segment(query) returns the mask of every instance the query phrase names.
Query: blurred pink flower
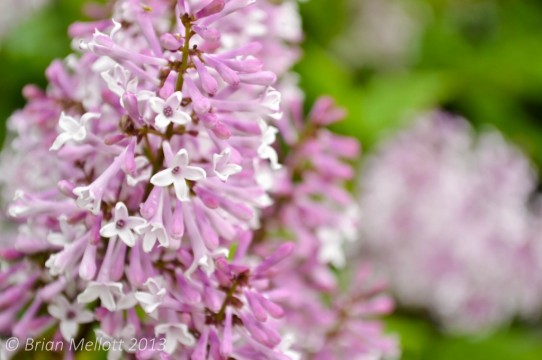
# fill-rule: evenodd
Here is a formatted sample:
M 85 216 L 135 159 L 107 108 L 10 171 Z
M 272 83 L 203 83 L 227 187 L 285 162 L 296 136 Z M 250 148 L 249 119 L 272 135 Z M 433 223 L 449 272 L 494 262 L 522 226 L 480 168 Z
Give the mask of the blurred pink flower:
M 530 208 L 530 201 L 535 191 L 537 180 L 529 161 L 516 148 L 509 144 L 495 131 L 484 132 L 476 137 L 468 124 L 462 119 L 441 113 L 433 113 L 419 120 L 411 127 L 384 143 L 368 161 L 361 179 L 361 206 L 363 217 L 363 241 L 365 250 L 383 274 L 389 278 L 393 291 L 403 306 L 428 309 L 449 330 L 460 332 L 477 332 L 489 330 L 510 320 L 516 316 L 529 317 L 537 314 L 542 307 L 542 239 L 540 235 L 541 215 Z

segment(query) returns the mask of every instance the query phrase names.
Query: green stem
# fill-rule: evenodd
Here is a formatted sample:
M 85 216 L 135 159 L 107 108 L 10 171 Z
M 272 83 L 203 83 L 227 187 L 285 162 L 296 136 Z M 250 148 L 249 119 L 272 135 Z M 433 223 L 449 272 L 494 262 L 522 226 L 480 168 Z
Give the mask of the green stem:
M 184 75 L 189 66 L 190 44 L 190 40 L 192 36 L 192 26 L 190 16 L 184 14 L 181 19 L 185 29 L 185 38 L 182 53 L 182 59 L 180 68 L 178 72 L 178 77 L 176 83 L 176 91 L 181 91 L 184 83 Z M 152 174 L 155 174 L 162 168 L 165 156 L 162 148 L 155 160 L 150 158 L 149 159 L 153 165 Z M 176 134 L 181 134 L 176 132 L 172 122 L 168 127 L 163 138 L 168 141 Z M 153 184 L 149 181 L 147 184 L 143 198 L 146 199 L 149 195 L 153 188 Z M 147 133 L 153 133 L 149 128 Z
M 188 64 L 190 51 L 190 41 L 192 34 L 192 25 L 190 19 L 186 14 L 182 18 L 182 22 L 185 28 L 184 46 L 183 46 L 181 66 L 179 71 L 175 90 L 181 92 L 184 84 L 184 74 L 188 68 Z
M 219 322 L 220 322 L 224 321 L 226 309 L 231 298 L 232 298 L 236 291 L 239 284 L 240 283 L 236 280 L 235 280 L 232 285 L 232 286 L 227 293 L 223 303 L 216 317 Z

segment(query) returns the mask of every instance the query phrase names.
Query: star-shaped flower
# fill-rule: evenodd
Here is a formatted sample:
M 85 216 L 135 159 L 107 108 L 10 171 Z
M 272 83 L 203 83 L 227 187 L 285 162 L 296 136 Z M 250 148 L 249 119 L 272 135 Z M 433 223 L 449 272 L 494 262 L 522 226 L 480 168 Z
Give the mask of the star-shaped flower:
M 50 148 L 51 151 L 56 151 L 58 150 L 67 143 L 71 141 L 76 142 L 80 142 L 84 140 L 87 136 L 86 124 L 90 119 L 95 118 L 100 116 L 100 114 L 94 113 L 86 113 L 79 119 L 69 116 L 62 112 L 59 121 L 59 127 L 61 131 Z
M 134 174 L 127 174 L 126 179 L 128 185 L 133 187 L 143 181 L 148 181 L 149 177 L 150 179 L 152 168 L 148 165 L 150 164 L 148 160 L 145 156 L 139 156 L 135 158 L 136 169 L 135 169 Z
M 170 167 L 154 175 L 151 179 L 151 183 L 156 186 L 163 187 L 174 185 L 176 195 L 179 200 L 184 202 L 189 201 L 189 188 L 185 180 L 196 181 L 201 180 L 206 178 L 206 173 L 202 168 L 188 165 L 189 161 L 188 155 L 186 149 L 180 149 L 171 162 Z
M 262 142 L 258 149 L 258 154 L 260 158 L 269 160 L 271 164 L 271 168 L 274 170 L 277 170 L 281 168 L 281 166 L 278 162 L 278 156 L 275 150 L 272 146 L 276 140 L 277 128 L 270 126 L 264 121 L 260 118 L 259 124 L 261 131 L 262 136 L 261 140 Z
M 130 343 L 133 343 L 133 339 L 136 338 L 136 331 L 134 325 L 128 324 L 123 328 L 117 329 L 114 333 L 114 335 L 110 335 L 100 328 L 94 330 L 96 337 L 100 344 L 104 344 L 108 342 L 113 344 L 117 343 L 120 346 L 112 346 L 109 350 L 107 354 L 107 360 L 121 360 L 125 358 L 127 353 L 134 353 L 136 349 L 133 348 Z
M 146 313 L 151 314 L 159 307 L 163 300 L 167 292 L 164 285 L 165 283 L 164 279 L 160 277 L 155 278 L 150 278 L 146 281 L 144 285 L 147 289 L 147 291 L 138 291 L 135 293 L 135 297 L 142 307 Z
M 92 312 L 86 309 L 84 305 L 79 303 L 70 303 L 63 295 L 58 296 L 48 305 L 48 313 L 60 321 L 60 331 L 65 340 L 69 341 L 75 337 L 77 333 L 80 324 L 92 322 L 94 320 L 94 316 Z
M 182 93 L 178 91 L 170 95 L 166 101 L 159 97 L 154 97 L 149 100 L 150 107 L 157 114 L 155 121 L 156 126 L 160 128 L 166 128 L 171 123 L 181 125 L 185 125 L 191 121 L 191 117 L 181 109 Z
M 119 300 L 124 298 L 123 287 L 122 283 L 114 282 L 104 282 L 92 281 L 88 283 L 86 289 L 82 293 L 78 295 L 77 300 L 80 303 L 89 303 L 99 298 L 102 306 L 112 312 L 117 310 L 117 303 Z
M 229 176 L 234 175 L 238 173 L 243 169 L 239 164 L 230 163 L 231 153 L 231 148 L 226 148 L 219 154 L 214 154 L 212 161 L 213 166 L 213 170 L 217 177 L 224 182 L 228 180 Z
M 136 230 L 139 234 L 143 235 L 143 250 L 147 253 L 151 251 L 156 243 L 157 240 L 161 246 L 165 247 L 169 247 L 169 237 L 166 229 L 163 223 L 153 222 L 149 222 L 137 228 Z
M 129 216 L 127 208 L 123 202 L 118 202 L 115 207 L 114 217 L 113 221 L 102 227 L 100 231 L 100 235 L 107 238 L 111 238 L 117 235 L 127 246 L 131 247 L 135 246 L 136 236 L 134 232 L 136 227 L 144 225 L 147 222 L 142 218 L 134 216 Z
M 68 223 L 68 219 L 66 215 L 61 215 L 58 220 L 60 229 L 60 232 L 50 232 L 47 237 L 47 241 L 52 244 L 56 246 L 63 247 L 71 243 L 76 239 L 82 236 L 86 232 L 86 228 L 83 224 L 76 225 L 72 225 Z
M 177 348 L 179 343 L 184 345 L 190 347 L 194 346 L 196 341 L 192 334 L 188 330 L 187 325 L 182 323 L 173 323 L 169 324 L 161 324 L 155 327 L 155 335 L 164 334 L 166 339 L 165 344 L 165 351 L 169 354 L 173 354 Z
M 273 88 L 268 88 L 268 89 L 263 99 L 262 105 L 268 113 L 267 115 L 271 118 L 275 120 L 280 120 L 283 114 L 280 110 L 281 100 L 281 93 Z
M 103 188 L 97 188 L 90 185 L 88 186 L 84 186 L 74 189 L 73 193 L 77 196 L 76 203 L 78 207 L 89 210 L 96 215 L 99 213 L 103 194 Z
M 121 66 L 115 63 L 114 67 L 108 70 L 101 73 L 101 77 L 106 83 L 111 91 L 120 97 L 127 91 L 135 93 L 137 89 L 138 82 L 137 78 L 130 79 L 130 72 Z

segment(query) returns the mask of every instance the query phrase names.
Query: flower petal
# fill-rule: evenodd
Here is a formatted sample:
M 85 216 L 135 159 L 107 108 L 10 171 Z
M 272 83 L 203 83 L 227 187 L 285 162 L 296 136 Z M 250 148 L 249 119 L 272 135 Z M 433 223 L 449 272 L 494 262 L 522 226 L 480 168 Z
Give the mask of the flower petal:
M 172 122 L 179 125 L 183 125 L 187 124 L 191 122 L 191 117 L 186 113 L 182 111 L 176 111 L 170 119 L 171 121 Z
M 175 189 L 176 197 L 181 201 L 185 202 L 190 201 L 189 196 L 189 188 L 184 179 L 180 179 L 177 181 L 175 181 L 174 185 Z
M 149 253 L 153 248 L 156 242 L 156 236 L 151 232 L 153 231 L 148 230 L 145 234 L 143 241 L 143 248 L 144 252 Z
M 109 223 L 101 228 L 100 233 L 101 236 L 107 238 L 112 238 L 112 237 L 117 235 L 118 234 L 118 230 L 115 223 Z
M 49 150 L 52 151 L 56 151 L 60 149 L 64 144 L 71 140 L 71 136 L 67 133 L 62 133 L 58 135 Z
M 137 227 L 140 227 L 146 224 L 146 220 L 140 217 L 134 216 L 129 216 L 125 221 L 127 229 L 128 228 L 133 229 Z
M 102 289 L 99 294 L 102 306 L 103 306 L 107 309 L 112 312 L 116 310 L 116 306 L 114 298 L 111 292 L 106 290 Z
M 168 168 L 152 176 L 151 180 L 150 180 L 153 185 L 161 187 L 166 187 L 174 183 L 174 178 L 172 173 L 172 169 Z
M 126 206 L 123 202 L 118 202 L 115 207 L 115 217 L 114 215 L 115 220 L 124 220 L 128 218 L 128 210 Z
M 183 169 L 182 174 L 182 176 L 187 179 L 192 181 L 196 181 L 207 178 L 206 177 L 206 172 L 201 168 L 199 167 L 187 166 Z
M 84 309 L 79 311 L 75 319 L 80 324 L 92 322 L 94 319 L 94 315 L 91 311 Z
M 132 247 L 135 245 L 136 239 L 136 238 L 132 231 L 128 229 L 124 229 L 118 232 L 119 239 L 120 238 L 127 246 Z
M 148 100 L 151 109 L 156 113 L 162 113 L 165 106 L 165 101 L 162 99 L 158 97 L 153 97 Z
M 99 293 L 95 288 L 90 285 L 84 290 L 84 292 L 78 295 L 77 300 L 78 303 L 89 303 L 95 300 L 99 297 Z
M 48 309 L 49 314 L 56 318 L 61 320 L 65 318 L 66 316 L 66 312 L 67 308 L 56 302 L 54 303 L 49 304 Z
M 170 95 L 166 101 L 165 102 L 165 106 L 169 106 L 173 109 L 178 109 L 180 106 L 182 99 L 182 92 L 178 91 Z
M 159 113 L 155 118 L 155 124 L 158 128 L 163 129 L 167 127 L 171 122 L 172 119 L 171 119 L 167 117 L 162 113 Z
M 65 320 L 60 323 L 60 329 L 61 333 L 65 340 L 69 341 L 73 339 L 77 333 L 79 327 L 77 322 L 76 322 L 72 320 Z
M 171 167 L 175 167 L 178 166 L 182 168 L 183 168 L 188 165 L 189 161 L 187 150 L 183 148 L 184 149 L 180 149 L 174 157 L 173 161 L 172 162 Z

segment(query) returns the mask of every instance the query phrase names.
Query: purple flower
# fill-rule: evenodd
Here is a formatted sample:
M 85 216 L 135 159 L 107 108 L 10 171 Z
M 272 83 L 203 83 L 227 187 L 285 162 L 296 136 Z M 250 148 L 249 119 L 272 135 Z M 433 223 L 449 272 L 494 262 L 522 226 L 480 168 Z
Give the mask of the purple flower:
M 14 139 L 2 160 L 2 167 L 14 175 L 1 178 L 6 197 L 16 195 L 8 211 L 18 230 L 0 249 L 0 259 L 8 263 L 0 272 L 0 321 L 0 331 L 8 336 L 39 337 L 51 328 L 57 336 L 74 334 L 86 315 L 71 323 L 69 315 L 48 307 L 54 297 L 65 297 L 80 314 L 92 313 L 92 323 L 80 329 L 82 337 L 92 336 L 93 328 L 98 338 L 113 339 L 137 338 L 164 345 L 132 350 L 122 347 L 108 356 L 121 358 L 131 351 L 136 358 L 225 359 L 286 359 L 320 351 L 313 344 L 300 341 L 309 328 L 321 328 L 316 339 L 326 340 L 324 334 L 342 324 L 338 305 L 330 309 L 318 299 L 338 291 L 331 265 L 347 265 L 342 247 L 358 224 L 351 215 L 351 196 L 343 189 L 354 174 L 347 162 L 357 155 L 357 142 L 333 135 L 320 125 L 338 118 L 325 101 L 312 125 L 290 118 L 290 103 L 295 104 L 297 97 L 286 98 L 282 95 L 301 92 L 296 88 L 288 93 L 283 79 L 299 53 L 300 25 L 295 3 L 245 0 L 189 1 L 150 0 L 143 7 L 138 1 L 117 0 L 103 12 L 112 11 L 111 18 L 73 24 L 69 31 L 83 53 L 53 63 L 46 72 L 49 84 L 45 92 L 30 86 L 24 92 L 29 104 L 9 120 Z M 299 141 L 287 141 L 285 152 L 274 144 L 290 121 L 297 124 L 289 129 Z M 351 346 L 361 338 L 348 337 L 348 354 L 369 354 L 375 349 Z M 362 335 L 372 343 L 387 343 L 379 329 Z M 315 312 L 301 320 L 298 306 Z M 364 314 L 381 314 L 385 305 L 375 310 L 369 306 Z M 364 328 L 366 319 L 356 314 L 355 325 Z M 29 163 L 36 168 L 36 175 L 28 176 Z M 329 346 L 341 343 L 333 337 Z M 149 315 L 142 317 L 138 305 Z M 277 234 L 286 235 L 279 243 Z
M 363 228 L 364 252 L 388 278 L 392 289 L 403 306 L 426 309 L 450 331 L 473 333 L 491 330 L 518 315 L 527 317 L 537 312 L 542 304 L 542 290 L 541 283 L 542 256 L 539 232 L 539 213 L 530 209 L 531 197 L 536 188 L 536 178 L 527 158 L 495 132 L 484 132 L 476 137 L 466 120 L 437 112 L 423 117 L 384 143 L 369 161 L 361 179 L 362 192 L 360 198 L 365 224 Z

